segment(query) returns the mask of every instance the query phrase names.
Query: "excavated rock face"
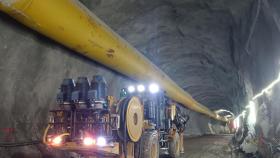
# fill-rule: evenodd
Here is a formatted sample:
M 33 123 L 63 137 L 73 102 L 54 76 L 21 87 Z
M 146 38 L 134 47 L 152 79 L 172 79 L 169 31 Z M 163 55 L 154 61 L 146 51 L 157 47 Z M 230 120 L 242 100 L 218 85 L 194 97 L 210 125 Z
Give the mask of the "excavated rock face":
M 173 0 L 156 0 L 150 1 L 146 0 L 142 1 L 127 0 L 117 1 L 112 0 L 106 1 L 97 1 L 83 0 L 82 2 L 118 33 L 138 49 L 171 77 L 176 82 L 187 91 L 191 93 L 194 98 L 211 109 L 227 109 L 232 111 L 236 107 L 242 102 L 245 96 L 244 82 L 242 81 L 236 64 L 234 60 L 234 38 L 235 30 L 234 26 L 238 18 L 250 7 L 250 2 L 237 1 L 229 2 L 221 1 Z
M 251 96 L 262 88 L 276 76 L 279 56 L 279 31 L 268 12 L 259 8 L 256 0 L 233 0 L 229 1 L 217 0 L 80 0 L 84 4 L 114 30 L 139 50 L 172 78 L 176 82 L 196 99 L 203 104 L 214 110 L 223 108 L 238 113 L 247 102 Z M 6 137 L 6 133 L 1 130 L 7 128 L 15 128 L 12 140 L 17 141 L 40 138 L 47 121 L 48 110 L 55 105 L 55 98 L 59 85 L 63 78 L 71 77 L 86 76 L 90 77 L 95 74 L 104 75 L 107 80 L 111 94 L 117 95 L 120 88 L 127 84 L 128 79 L 97 64 L 84 58 L 32 31 L 15 22 L 7 16 L 0 14 L 0 102 L 1 117 L 0 122 L 0 143 Z M 186 111 L 191 117 L 187 130 L 187 134 L 201 134 L 210 133 L 208 126 L 209 119 L 197 113 Z M 28 153 L 26 157 L 40 157 L 40 153 L 50 153 L 40 146 L 29 148 L 17 148 L 13 150 L 0 148 L 0 157 L 23 157 L 24 153 Z M 277 0 L 271 1 L 274 5 L 278 4 Z
M 155 0 L 151 1 L 147 0 L 138 1 L 134 0 L 126 0 L 116 1 L 112 0 L 102 1 L 81 0 L 88 8 L 96 14 L 119 34 L 151 60 L 171 77 L 175 81 L 187 91 L 191 93 L 193 97 L 211 109 L 218 109 L 223 108 L 238 113 L 241 107 L 245 105 L 253 94 L 258 92 L 267 84 L 278 75 L 279 57 L 277 42 L 279 37 L 279 29 L 271 17 L 271 15 L 265 11 L 263 3 L 259 1 L 250 0 L 246 1 L 238 0 L 233 1 L 213 0 Z M 269 0 L 270 6 L 275 6 L 275 12 L 279 11 L 277 0 Z

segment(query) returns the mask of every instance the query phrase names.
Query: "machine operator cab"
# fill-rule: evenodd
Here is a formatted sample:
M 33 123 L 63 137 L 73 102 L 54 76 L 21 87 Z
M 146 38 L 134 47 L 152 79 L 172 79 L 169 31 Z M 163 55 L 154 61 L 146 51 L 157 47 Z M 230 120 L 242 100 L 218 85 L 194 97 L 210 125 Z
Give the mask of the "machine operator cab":
M 84 156 L 91 155 L 100 155 L 112 157 L 118 156 L 123 157 L 157 158 L 160 154 L 168 154 L 176 158 L 182 151 L 182 140 L 180 136 L 185 128 L 188 118 L 182 116 L 175 103 L 168 99 L 158 85 L 154 83 L 147 86 L 144 85 L 130 86 L 121 90 L 120 99 L 117 100 L 107 94 L 108 88 L 105 79 L 101 76 L 94 76 L 90 82 L 87 77 L 79 77 L 76 82 L 72 79 L 64 79 L 57 97 L 57 104 L 56 108 L 50 111 L 50 118 L 48 126 L 44 133 L 43 142 L 48 146 L 55 149 L 75 152 Z

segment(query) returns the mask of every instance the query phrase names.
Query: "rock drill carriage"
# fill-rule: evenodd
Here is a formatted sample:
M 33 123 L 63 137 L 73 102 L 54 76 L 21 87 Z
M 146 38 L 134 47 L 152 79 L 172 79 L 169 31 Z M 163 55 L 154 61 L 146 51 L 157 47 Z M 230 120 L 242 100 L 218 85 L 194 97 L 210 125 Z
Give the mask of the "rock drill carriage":
M 154 158 L 159 157 L 159 154 L 167 154 L 173 157 L 178 157 L 183 150 L 183 143 L 182 134 L 186 126 L 188 120 L 188 116 L 183 116 L 180 111 L 177 104 L 167 97 L 157 84 L 153 83 L 149 85 L 130 86 L 121 90 L 119 99 L 117 100 L 112 96 L 107 96 L 107 85 L 105 79 L 101 76 L 94 76 L 90 82 L 87 77 L 79 77 L 76 82 L 72 79 L 64 79 L 57 97 L 57 107 L 50 111 L 50 120 L 43 139 L 44 143 L 50 147 L 61 150 L 72 151 L 85 156 L 120 157 L 127 157 Z

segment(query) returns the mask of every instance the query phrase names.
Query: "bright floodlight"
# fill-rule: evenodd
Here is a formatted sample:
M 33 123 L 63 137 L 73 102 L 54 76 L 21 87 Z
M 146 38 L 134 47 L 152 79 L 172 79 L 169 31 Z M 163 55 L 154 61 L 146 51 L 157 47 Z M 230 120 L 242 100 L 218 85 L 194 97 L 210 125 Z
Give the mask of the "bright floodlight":
M 240 127 L 240 116 L 239 116 L 235 119 L 234 120 L 234 128 L 237 129 Z
M 135 87 L 133 86 L 129 86 L 128 88 L 128 92 L 131 93 L 135 92 Z
M 94 145 L 95 144 L 95 140 L 93 138 L 88 137 L 84 138 L 83 143 L 83 144 L 87 146 Z
M 149 89 L 149 90 L 151 93 L 155 93 L 159 92 L 159 86 L 158 85 L 153 83 L 154 84 L 150 84 Z
M 106 144 L 106 139 L 103 137 L 98 137 L 97 140 L 97 145 L 102 147 L 103 146 L 107 145 Z
M 249 111 L 248 120 L 249 124 L 253 124 L 253 126 L 256 122 L 256 107 L 254 102 L 252 101 L 250 101 L 249 106 Z
M 62 137 L 60 136 L 55 137 L 52 141 L 52 144 L 55 145 L 60 145 L 62 142 Z
M 138 85 L 137 87 L 137 91 L 140 92 L 140 93 L 145 91 L 145 89 L 144 85 Z

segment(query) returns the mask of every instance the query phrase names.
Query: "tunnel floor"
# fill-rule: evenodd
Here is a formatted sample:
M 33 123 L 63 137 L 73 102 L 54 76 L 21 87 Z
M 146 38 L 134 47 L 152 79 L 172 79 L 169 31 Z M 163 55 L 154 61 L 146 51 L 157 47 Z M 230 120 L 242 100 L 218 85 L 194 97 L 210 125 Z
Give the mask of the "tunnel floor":
M 232 135 L 208 135 L 210 136 L 205 136 L 189 138 L 185 138 L 184 145 L 185 153 L 180 157 L 183 158 L 243 158 L 245 157 L 238 153 L 233 153 L 230 146 Z

